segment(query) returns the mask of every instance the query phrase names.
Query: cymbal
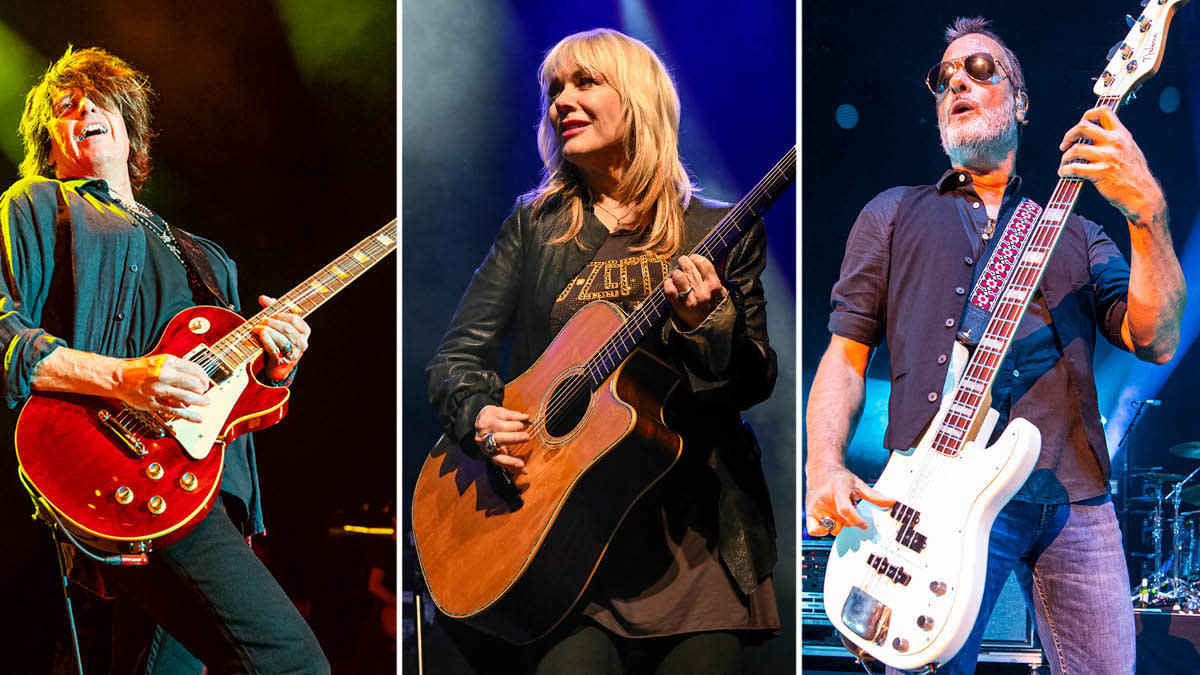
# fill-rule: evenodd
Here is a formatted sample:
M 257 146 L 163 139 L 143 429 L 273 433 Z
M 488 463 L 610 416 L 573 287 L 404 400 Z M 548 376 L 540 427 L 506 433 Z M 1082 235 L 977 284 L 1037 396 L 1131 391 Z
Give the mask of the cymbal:
M 1178 444 L 1169 448 L 1168 452 L 1177 456 L 1195 459 L 1200 459 L 1200 441 L 1194 441 L 1192 442 L 1186 442 Z
M 1181 492 L 1181 500 L 1191 504 L 1200 505 L 1200 485 L 1184 488 Z
M 1156 482 L 1165 483 L 1174 483 L 1184 480 L 1188 476 L 1181 474 L 1159 471 L 1144 471 L 1146 472 L 1134 473 L 1133 476 Z

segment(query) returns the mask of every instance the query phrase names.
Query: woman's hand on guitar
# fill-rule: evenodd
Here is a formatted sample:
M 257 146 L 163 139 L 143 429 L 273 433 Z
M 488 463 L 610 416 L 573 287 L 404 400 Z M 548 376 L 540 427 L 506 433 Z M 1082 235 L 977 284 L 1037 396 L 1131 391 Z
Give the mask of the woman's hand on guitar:
M 810 535 L 819 537 L 829 534 L 835 535 L 846 525 L 866 529 L 867 524 L 858 513 L 856 507 L 858 500 L 865 499 L 876 506 L 889 507 L 896 502 L 872 488 L 842 465 L 824 465 L 806 468 L 806 525 Z M 831 520 L 833 527 L 826 527 Z M 823 524 L 823 519 L 830 519 Z
M 204 370 L 196 364 L 176 356 L 167 354 L 157 354 L 130 360 L 122 361 L 115 374 L 114 396 L 133 408 L 172 415 L 197 423 L 202 422 L 202 416 L 189 406 L 209 406 L 209 399 L 204 395 L 212 384 Z
M 678 258 L 679 265 L 663 282 L 664 291 L 671 306 L 676 323 L 686 331 L 695 330 L 724 298 L 727 292 L 712 263 L 706 258 L 698 254 L 692 254 Z
M 487 405 L 482 408 L 476 418 L 474 439 L 481 452 L 490 459 L 493 463 L 511 473 L 520 473 L 524 471 L 525 463 L 521 458 L 510 455 L 505 447 L 527 442 L 531 439 L 527 430 L 529 415 L 494 405 Z M 494 450 L 489 450 L 488 441 L 489 435 L 494 443 Z

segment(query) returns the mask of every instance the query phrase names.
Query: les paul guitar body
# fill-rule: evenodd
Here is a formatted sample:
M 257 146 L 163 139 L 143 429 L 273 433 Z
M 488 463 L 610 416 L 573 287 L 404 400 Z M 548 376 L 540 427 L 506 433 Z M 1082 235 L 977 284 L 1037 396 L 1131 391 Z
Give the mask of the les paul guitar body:
M 505 386 L 503 407 L 530 412 L 532 418 L 546 418 L 549 408 L 551 421 L 533 432 L 533 441 L 519 454 L 526 459 L 526 472 L 510 487 L 486 461 L 464 453 L 455 442 L 443 436 L 429 455 L 415 485 L 412 516 L 416 549 L 431 597 L 442 612 L 515 644 L 528 643 L 550 631 L 567 614 L 585 589 L 618 525 L 632 504 L 672 467 L 682 451 L 682 439 L 665 425 L 660 414 L 663 402 L 679 381 L 673 369 L 639 348 L 594 391 L 586 384 L 585 362 L 625 319 L 619 307 L 599 300 L 579 310 L 533 367 Z M 563 395 L 568 389 L 581 392 L 573 400 Z M 564 411 L 555 420 L 554 410 Z
M 996 515 L 1028 478 L 1040 453 L 1040 432 L 1025 419 L 1012 419 L 997 443 L 984 447 L 994 428 L 998 413 L 988 410 L 974 436 L 954 457 L 941 454 L 932 443 L 953 399 L 943 396 L 944 403 L 915 449 L 893 452 L 875 488 L 899 501 L 887 509 L 860 500 L 856 509 L 867 523 L 867 530 L 844 527 L 834 541 L 825 578 L 824 595 L 829 619 L 855 651 L 866 652 L 893 667 L 910 670 L 952 657 L 968 638 L 981 602 L 987 567 L 989 535 Z M 958 378 L 967 360 L 967 348 L 955 343 L 950 377 Z
M 190 531 L 210 509 L 220 486 L 225 444 L 241 434 L 276 423 L 285 415 L 289 390 L 260 384 L 251 373 L 259 365 L 257 361 L 234 370 L 207 393 L 212 404 L 203 408 L 203 425 L 175 418 L 160 425 L 146 413 L 136 414 L 115 401 L 91 396 L 39 393 L 30 397 L 20 413 L 16 434 L 16 450 L 21 473 L 76 536 L 98 549 L 125 552 L 141 541 L 166 546 Z M 185 310 L 171 319 L 153 354 L 172 354 L 183 358 L 204 348 L 245 323 L 243 317 L 218 307 L 202 306 Z
M 115 400 L 81 395 L 34 393 L 24 405 L 17 422 L 15 444 L 22 480 L 51 517 L 92 547 L 105 551 L 140 553 L 170 545 L 188 533 L 208 513 L 220 488 L 225 446 L 239 435 L 275 424 L 287 413 L 288 388 L 264 386 L 253 375 L 262 365 L 262 350 L 252 330 L 266 316 L 284 312 L 306 316 L 396 249 L 396 220 L 392 221 L 249 319 L 219 307 L 201 306 L 185 309 L 170 320 L 151 355 L 170 354 L 192 361 L 207 372 L 212 383 L 206 395 L 211 404 L 198 409 L 204 421 L 200 423 L 133 410 Z

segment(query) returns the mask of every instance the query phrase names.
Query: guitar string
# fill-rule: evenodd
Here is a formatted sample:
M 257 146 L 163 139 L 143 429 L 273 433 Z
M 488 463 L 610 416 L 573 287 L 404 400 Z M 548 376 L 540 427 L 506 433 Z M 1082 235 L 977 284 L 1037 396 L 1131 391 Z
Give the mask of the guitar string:
M 396 241 L 396 221 L 394 220 L 380 230 L 364 239 L 360 243 L 311 276 L 272 305 L 261 310 L 253 317 L 232 330 L 207 349 L 197 353 L 190 360 L 203 368 L 210 377 L 218 373 L 222 366 L 232 371 L 255 359 L 262 350 L 261 345 L 248 358 L 235 345 L 249 339 L 251 332 L 246 326 L 256 324 L 263 318 L 276 313 L 269 311 L 278 306 L 282 300 L 288 299 L 295 307 L 317 296 L 321 301 L 305 312 L 310 313 L 393 251 L 396 247 L 382 243 L 377 239 L 382 235 Z M 141 426 L 146 424 L 145 416 L 151 413 L 122 404 L 121 408 L 116 414 L 117 421 L 124 424 L 135 423 Z M 342 284 L 330 293 L 323 293 L 311 286 L 314 282 L 324 288 L 331 288 L 337 284 Z M 331 271 L 336 267 L 350 275 L 350 280 L 344 280 Z M 222 358 L 236 353 L 243 358 L 232 364 Z M 365 262 L 356 259 L 353 253 L 360 253 L 369 259 Z M 225 347 L 216 347 L 229 340 Z
M 577 393 L 581 392 L 583 387 L 591 387 L 592 369 L 604 361 L 610 369 L 608 374 L 596 384 L 602 384 L 616 369 L 626 357 L 619 357 L 620 351 L 613 343 L 619 341 L 623 346 L 626 339 L 632 339 L 645 319 L 647 330 L 657 322 L 645 318 L 650 312 L 644 310 L 648 306 L 656 312 L 665 311 L 663 304 L 667 302 L 661 281 L 638 309 L 629 316 L 584 364 L 588 377 L 581 377 L 564 387 L 557 398 L 551 391 L 551 400 L 543 414 L 535 414 L 526 430 L 530 435 L 530 441 L 508 445 L 511 450 L 507 453 L 522 459 L 531 459 L 531 453 L 517 454 L 515 450 L 527 450 L 529 445 L 533 444 L 533 450 L 540 448 L 540 444 L 533 443 L 534 438 L 545 429 L 546 422 L 564 409 Z M 738 221 L 753 210 L 751 203 L 769 195 L 770 183 L 768 179 L 786 179 L 789 161 L 794 167 L 795 151 L 795 146 L 767 174 L 745 198 L 735 205 L 710 234 L 703 239 L 693 252 L 709 250 L 706 245 L 720 238 L 723 244 L 726 233 L 740 235 Z M 782 189 L 789 183 L 773 186 Z
M 589 378 L 580 377 L 563 389 L 559 397 L 552 399 L 544 414 L 535 415 L 527 430 L 533 442 L 534 435 L 544 430 L 546 421 L 563 410 L 575 395 L 592 382 L 592 368 L 598 368 L 602 360 L 614 371 L 619 364 L 619 352 L 613 343 L 618 341 L 624 346 L 626 338 L 631 340 L 630 345 L 637 344 L 633 341 L 634 331 L 629 326 L 650 328 L 655 324 L 646 315 L 652 313 L 644 310 L 647 306 L 656 311 L 666 310 L 662 305 L 666 301 L 661 282 L 637 310 L 629 316 L 584 364 Z M 736 234 L 740 227 L 735 222 L 752 210 L 749 203 L 761 198 L 768 189 L 768 178 L 786 178 L 786 165 L 790 159 L 794 165 L 795 147 L 789 152 L 746 197 L 733 208 L 730 212 L 696 248 L 694 252 L 709 249 L 706 245 L 718 238 L 724 243 L 725 234 Z M 525 450 L 528 442 L 510 444 L 509 448 Z M 596 383 L 601 384 L 608 376 Z M 535 443 L 534 449 L 541 447 Z

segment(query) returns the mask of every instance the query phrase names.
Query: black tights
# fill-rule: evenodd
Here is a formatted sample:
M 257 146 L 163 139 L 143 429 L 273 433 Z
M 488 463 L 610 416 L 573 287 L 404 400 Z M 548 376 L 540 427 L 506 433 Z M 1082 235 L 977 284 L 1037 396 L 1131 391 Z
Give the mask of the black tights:
M 741 672 L 743 649 L 740 638 L 732 632 L 707 632 L 656 638 L 625 638 L 614 635 L 592 624 L 586 624 L 576 628 L 565 637 L 551 646 L 541 658 L 536 669 L 536 675 L 690 675 L 702 673 L 706 675 L 735 675 Z

